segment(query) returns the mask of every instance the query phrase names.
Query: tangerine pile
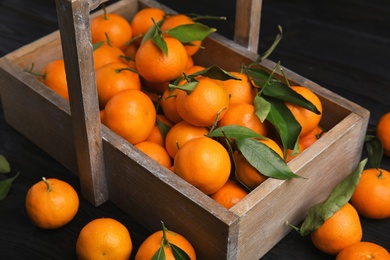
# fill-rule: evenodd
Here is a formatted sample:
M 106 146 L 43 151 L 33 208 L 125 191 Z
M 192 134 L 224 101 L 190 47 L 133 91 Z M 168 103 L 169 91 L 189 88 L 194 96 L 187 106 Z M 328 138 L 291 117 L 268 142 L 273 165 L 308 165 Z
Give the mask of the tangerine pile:
M 91 33 L 94 46 L 94 64 L 101 119 L 102 123 L 150 157 L 208 195 L 227 208 L 233 205 L 224 203 L 229 199 L 236 202 L 244 197 L 242 192 L 233 192 L 238 198 L 227 198 L 233 190 L 245 190 L 247 194 L 268 178 L 234 145 L 234 138 L 210 137 L 213 129 L 239 125 L 254 132 L 262 137 L 257 139 L 285 162 L 289 161 L 316 141 L 324 132 L 319 124 L 322 116 L 322 103 L 314 92 L 302 86 L 291 86 L 292 90 L 313 104 L 320 113 L 315 113 L 298 105 L 286 101 L 285 105 L 301 127 L 297 141 L 299 149 L 292 155 L 292 148 L 284 149 L 281 140 L 277 138 L 275 127 L 266 120 L 259 118 L 255 100 L 261 88 L 249 75 L 246 71 L 241 70 L 225 72 L 230 77 L 222 79 L 210 76 L 205 73 L 208 69 L 194 62 L 193 56 L 203 50 L 202 43 L 205 36 L 198 38 L 188 38 L 192 29 L 185 31 L 186 26 L 203 26 L 192 17 L 182 14 L 167 14 L 161 9 L 153 7 L 139 10 L 130 21 L 119 15 L 105 12 L 91 20 Z M 42 71 L 42 80 L 55 91 L 66 98 L 67 88 L 63 61 L 55 61 Z M 178 32 L 186 35 L 186 40 L 180 36 Z M 234 154 L 228 149 L 232 143 Z M 55 75 L 58 82 L 52 82 Z M 207 34 L 215 31 L 211 28 Z

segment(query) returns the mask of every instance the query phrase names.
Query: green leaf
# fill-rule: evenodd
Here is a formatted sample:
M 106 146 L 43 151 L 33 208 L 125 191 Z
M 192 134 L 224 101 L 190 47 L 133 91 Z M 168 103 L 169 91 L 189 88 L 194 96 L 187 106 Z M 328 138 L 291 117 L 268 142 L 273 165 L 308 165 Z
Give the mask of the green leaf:
M 198 81 L 191 81 L 193 82 L 189 82 L 181 86 L 180 86 L 173 84 L 168 84 L 169 88 L 173 89 L 176 88 L 185 91 L 188 95 L 192 93 L 195 89 L 199 83 Z
M 321 114 L 321 113 L 316 107 L 313 103 L 308 100 L 301 95 L 296 92 L 288 86 L 280 82 L 272 85 L 268 85 L 264 88 L 262 93 L 265 95 L 287 102 L 294 104 L 309 110 L 317 114 Z
M 255 113 L 262 123 L 263 122 L 264 122 L 268 116 L 268 113 L 269 115 L 271 109 L 271 105 L 270 102 L 269 102 L 260 96 L 256 95 L 258 96 L 255 96 L 254 101 Z
M 171 246 L 172 252 L 174 256 L 174 259 L 177 260 L 190 260 L 190 258 L 186 252 L 179 247 L 171 243 L 168 244 Z
M 255 67 L 250 67 L 246 69 L 246 71 L 250 78 L 253 79 L 254 82 L 256 86 L 261 87 L 263 87 L 268 81 L 268 84 L 272 84 L 276 83 L 281 82 L 279 79 L 273 78 L 269 72 L 261 68 Z
M 164 140 L 165 140 L 165 138 L 167 134 L 171 127 L 168 125 L 157 119 L 157 124 Z
M 279 134 L 285 154 L 287 149 L 293 149 L 298 141 L 298 138 L 301 130 L 301 126 L 287 107 L 283 101 L 274 98 L 268 97 L 263 97 L 270 103 L 271 107 L 266 119 L 275 127 Z M 257 109 L 262 109 L 258 107 L 255 107 L 255 113 L 258 113 Z
M 383 145 L 379 138 L 378 138 L 374 135 L 366 135 L 365 138 L 366 149 L 368 154 L 368 160 L 371 166 L 377 169 L 379 168 L 382 160 L 383 154 Z
M 240 138 L 256 138 L 265 139 L 265 137 L 246 127 L 238 125 L 228 125 L 226 126 L 218 127 L 208 134 L 209 137 L 220 137 L 235 138 L 233 139 Z
M 163 23 L 164 19 L 163 19 L 156 23 L 155 23 L 153 19 L 154 25 L 155 26 L 151 26 L 147 32 L 143 35 L 141 43 L 142 44 L 149 39 L 150 39 L 157 36 L 155 35 L 162 35 L 160 28 L 161 24 Z
M 211 66 L 209 67 L 204 69 L 196 72 L 190 75 L 188 75 L 188 77 L 193 78 L 197 76 L 203 76 L 208 77 L 214 79 L 221 80 L 223 81 L 233 79 L 238 80 L 242 80 L 225 70 L 217 66 Z
M 18 177 L 19 173 L 17 173 L 14 177 L 5 179 L 1 181 L 0 182 L 0 201 L 6 198 L 12 186 L 13 181 Z
M 265 176 L 278 179 L 302 178 L 302 177 L 293 173 L 289 168 L 285 161 L 273 150 L 263 143 L 257 140 L 250 138 L 237 138 L 236 143 L 243 156 L 247 159 L 249 163 Z
M 152 259 L 153 260 L 165 260 L 166 258 L 164 250 L 164 246 L 162 244 L 153 256 Z
M 216 31 L 216 29 L 215 28 L 211 28 L 203 24 L 199 23 L 194 23 L 192 24 L 185 24 L 169 29 L 166 33 L 182 42 L 183 43 L 189 43 L 193 41 L 201 41 L 205 39 L 208 35 Z
M 323 224 L 325 220 L 331 217 L 349 201 L 356 187 L 359 182 L 362 172 L 366 164 L 367 159 L 363 159 L 359 164 L 355 170 L 353 171 L 333 189 L 328 198 L 323 202 L 315 205 L 309 208 L 308 215 L 303 222 L 299 230 L 302 236 L 308 235 L 313 231 L 317 230 Z
M 152 37 L 152 41 L 159 47 L 164 54 L 164 55 L 168 57 L 169 53 L 168 55 L 168 48 L 166 43 L 162 36 L 158 34 L 157 34 Z
M 10 166 L 7 160 L 4 156 L 0 155 L 0 173 L 4 173 L 2 174 L 9 173 L 11 171 Z

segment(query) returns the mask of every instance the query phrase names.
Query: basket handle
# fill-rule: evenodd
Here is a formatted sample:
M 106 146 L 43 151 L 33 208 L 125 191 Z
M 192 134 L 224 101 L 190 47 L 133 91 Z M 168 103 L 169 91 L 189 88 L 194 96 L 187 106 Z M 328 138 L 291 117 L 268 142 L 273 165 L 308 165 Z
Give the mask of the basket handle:
M 258 47 L 260 27 L 262 0 L 236 0 L 236 15 L 235 20 L 234 41 L 239 44 L 245 47 L 249 50 L 257 53 Z
M 93 205 L 97 206 L 108 200 L 108 189 L 105 171 L 102 136 L 95 77 L 93 61 L 93 46 L 91 42 L 90 23 L 90 16 L 91 7 L 96 7 L 101 3 L 106 1 L 91 0 L 87 1 L 83 0 L 56 0 L 57 15 L 60 32 L 63 55 L 69 89 L 72 130 L 75 144 L 76 154 L 82 195 Z

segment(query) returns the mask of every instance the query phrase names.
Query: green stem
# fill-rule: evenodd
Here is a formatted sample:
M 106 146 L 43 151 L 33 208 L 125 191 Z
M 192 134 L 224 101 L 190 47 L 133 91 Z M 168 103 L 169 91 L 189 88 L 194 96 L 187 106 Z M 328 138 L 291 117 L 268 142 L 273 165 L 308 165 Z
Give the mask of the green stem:
M 52 189 L 50 185 L 45 177 L 42 177 L 42 179 L 46 185 L 47 186 L 47 190 L 49 193 Z

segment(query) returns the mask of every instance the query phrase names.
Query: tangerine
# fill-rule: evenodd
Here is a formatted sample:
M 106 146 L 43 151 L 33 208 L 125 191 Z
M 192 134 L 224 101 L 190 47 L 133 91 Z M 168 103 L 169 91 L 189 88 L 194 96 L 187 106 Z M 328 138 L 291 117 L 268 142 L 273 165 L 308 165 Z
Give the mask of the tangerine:
M 368 260 L 372 259 L 385 260 L 390 260 L 390 255 L 388 251 L 383 247 L 378 244 L 370 242 L 365 242 L 361 241 L 361 242 L 356 243 L 346 247 L 337 254 L 336 260 Z
M 376 130 L 376 135 L 381 142 L 383 147 L 383 154 L 388 157 L 390 157 L 390 112 L 387 112 L 381 116 L 378 122 Z
M 49 62 L 42 70 L 40 80 L 42 82 L 62 97 L 68 100 L 69 100 L 68 88 L 66 76 L 65 65 L 63 58 Z
M 390 172 L 386 170 L 382 169 L 369 168 L 364 170 L 351 198 L 350 203 L 354 206 L 358 213 L 367 218 L 374 219 L 382 219 L 390 217 Z
M 203 192 L 208 195 L 214 193 L 222 187 L 229 178 L 231 169 L 231 163 L 229 155 L 226 149 L 217 141 L 208 137 L 198 137 L 200 138 L 195 138 L 188 141 L 179 149 L 175 157 L 174 164 L 174 170 L 176 174 Z
M 316 230 L 311 233 L 311 238 L 314 245 L 321 251 L 328 254 L 335 255 L 339 253 L 343 249 L 353 244 L 360 242 L 362 238 L 362 228 L 359 217 L 358 213 L 354 207 L 350 203 L 346 203 L 343 207 L 338 210 L 334 215 L 324 221 L 324 223 Z
M 242 185 L 235 181 L 231 179 L 229 179 L 219 190 L 211 195 L 209 196 L 213 199 L 226 208 L 229 209 L 232 207 L 244 198 L 249 192 Z
M 129 231 L 123 224 L 116 220 L 111 218 L 99 218 L 91 221 L 82 228 L 77 239 L 76 246 L 76 251 L 78 259 L 82 260 L 87 259 L 95 260 L 102 259 L 125 260 L 129 259 L 133 248 L 131 237 Z
M 247 75 L 244 73 L 233 71 L 229 73 L 241 80 L 231 79 L 224 81 L 224 83 L 228 92 L 230 96 L 230 104 L 239 103 L 244 103 L 253 104 L 254 99 L 257 93 L 257 91 L 252 85 Z
M 42 181 L 35 183 L 27 192 L 25 205 L 26 211 L 29 217 L 35 225 L 43 229 L 56 229 L 61 227 L 68 223 L 73 219 L 77 212 L 79 207 L 79 199 L 77 193 L 71 185 L 64 181 L 54 178 L 42 178 Z
M 103 124 L 104 124 L 113 131 L 128 141 L 133 144 L 146 140 L 152 131 L 155 124 L 156 116 L 156 110 L 152 101 L 147 95 L 140 90 L 126 89 L 115 94 L 107 103 L 104 110 Z
M 307 134 L 319 125 L 320 121 L 322 117 L 322 104 L 320 100 L 316 94 L 308 88 L 301 86 L 291 86 L 292 89 L 299 94 L 312 103 L 321 114 L 317 114 L 307 109 L 300 106 L 289 103 L 285 103 L 290 110 L 302 128 L 300 134 L 302 136 Z
M 139 37 L 133 42 L 140 46 L 142 39 L 142 38 L 153 25 L 154 27 L 154 23 L 158 23 L 160 21 L 164 19 L 165 13 L 162 9 L 154 7 L 149 7 L 151 8 L 145 8 L 138 11 L 134 16 L 130 24 L 132 29 L 132 33 L 133 37 Z
M 134 146 L 147 155 L 159 163 L 163 166 L 169 169 L 172 165 L 172 160 L 171 158 L 165 149 L 165 148 L 158 144 L 154 142 L 145 140 L 134 145 Z

